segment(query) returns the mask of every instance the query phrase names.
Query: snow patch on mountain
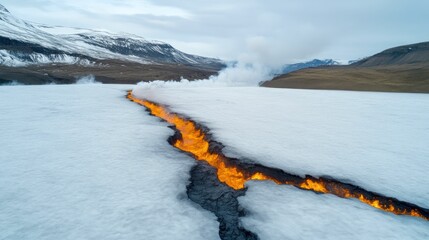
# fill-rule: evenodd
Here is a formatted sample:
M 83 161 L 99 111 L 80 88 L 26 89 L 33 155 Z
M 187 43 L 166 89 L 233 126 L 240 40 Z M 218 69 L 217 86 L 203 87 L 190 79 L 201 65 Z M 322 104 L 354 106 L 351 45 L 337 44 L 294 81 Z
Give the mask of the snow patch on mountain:
M 0 4 L 0 13 L 5 12 L 5 13 L 9 13 L 9 12 L 4 6 Z
M 12 67 L 17 66 L 23 66 L 30 65 L 35 63 L 44 64 L 52 63 L 61 64 L 76 64 L 84 66 L 92 66 L 96 64 L 87 59 L 84 59 L 66 54 L 49 54 L 49 55 L 37 53 L 26 54 L 20 53 L 16 53 L 6 50 L 0 49 L 0 65 L 8 66 Z
M 344 62 L 345 61 L 339 61 L 331 59 L 322 59 L 324 60 L 317 59 L 313 59 L 313 60 L 305 62 L 297 63 L 293 64 L 289 64 L 284 66 L 283 67 L 278 74 L 284 74 L 288 73 L 302 69 L 314 67 L 326 66 L 337 65 L 345 65 Z

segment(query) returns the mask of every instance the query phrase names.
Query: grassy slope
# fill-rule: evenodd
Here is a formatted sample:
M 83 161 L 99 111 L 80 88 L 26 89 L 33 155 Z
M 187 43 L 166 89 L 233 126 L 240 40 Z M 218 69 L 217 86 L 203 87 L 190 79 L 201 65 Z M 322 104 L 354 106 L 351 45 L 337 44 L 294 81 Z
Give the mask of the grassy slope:
M 310 68 L 279 76 L 270 81 L 264 83 L 263 86 L 269 87 L 284 88 L 324 89 L 345 90 L 370 91 L 403 92 L 429 93 L 429 64 L 406 64 L 402 65 L 397 65 L 370 67 L 356 67 L 352 66 L 338 67 Z

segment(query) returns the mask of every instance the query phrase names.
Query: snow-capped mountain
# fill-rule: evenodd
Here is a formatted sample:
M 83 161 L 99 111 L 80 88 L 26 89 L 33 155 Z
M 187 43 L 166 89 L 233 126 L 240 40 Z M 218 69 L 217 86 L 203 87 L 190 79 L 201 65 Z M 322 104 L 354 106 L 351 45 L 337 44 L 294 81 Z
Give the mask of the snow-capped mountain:
M 0 5 L 0 65 L 13 66 L 19 66 L 33 64 L 60 63 L 89 65 L 95 64 L 96 60 L 113 59 L 143 63 L 154 63 L 159 64 L 166 63 L 221 68 L 223 64 L 219 59 L 207 58 L 184 53 L 178 50 L 166 43 L 158 41 L 149 41 L 141 37 L 129 34 L 118 34 L 87 29 L 55 27 L 45 25 L 33 24 L 17 18 L 12 15 L 4 6 Z
M 313 67 L 325 66 L 336 65 L 341 65 L 343 64 L 339 62 L 332 59 L 326 59 L 322 60 L 318 59 L 313 59 L 313 60 L 305 62 L 298 63 L 285 65 L 280 71 L 280 74 L 284 74 L 302 69 Z
M 168 63 L 174 63 L 196 65 L 211 65 L 211 64 L 215 65 L 221 62 L 217 59 L 208 58 L 184 53 L 176 49 L 169 44 L 159 41 L 149 41 L 140 36 L 124 33 L 113 33 L 102 31 L 74 28 L 58 27 L 43 25 L 36 25 L 41 30 L 47 32 L 72 42 L 90 45 L 92 47 L 98 47 L 110 51 L 111 53 L 134 58 L 141 61 Z

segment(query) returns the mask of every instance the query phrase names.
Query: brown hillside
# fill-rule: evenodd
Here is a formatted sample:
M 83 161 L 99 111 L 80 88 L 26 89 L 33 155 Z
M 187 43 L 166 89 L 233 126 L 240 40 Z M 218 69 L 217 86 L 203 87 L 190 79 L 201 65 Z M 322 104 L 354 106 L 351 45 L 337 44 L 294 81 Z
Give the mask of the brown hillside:
M 266 87 L 287 88 L 320 89 L 347 90 L 368 91 L 402 92 L 425 93 L 429 93 L 429 42 L 422 43 L 403 46 L 389 49 L 368 58 L 347 66 L 334 66 L 303 69 L 279 76 L 262 84 Z

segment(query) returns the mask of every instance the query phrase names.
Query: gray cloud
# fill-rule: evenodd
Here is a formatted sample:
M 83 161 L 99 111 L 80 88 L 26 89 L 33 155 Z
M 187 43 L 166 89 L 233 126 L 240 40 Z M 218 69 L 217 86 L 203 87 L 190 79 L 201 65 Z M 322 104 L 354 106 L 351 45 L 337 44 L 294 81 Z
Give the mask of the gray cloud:
M 66 0 L 62 1 L 46 0 L 3 0 L 2 3 L 14 14 L 24 19 L 41 23 L 101 29 L 134 33 L 152 39 L 165 41 L 186 52 L 222 58 L 264 62 L 270 65 L 314 58 L 353 59 L 366 56 L 392 46 L 429 40 L 427 25 L 429 21 L 429 1 L 377 0 L 345 1 L 336 0 L 328 1 L 310 0 L 268 1 L 246 0 L 220 0 L 216 1 L 200 0 L 189 1 L 177 0 L 138 1 L 134 0 L 123 1 L 113 0 L 100 1 L 92 0 L 78 1 Z

